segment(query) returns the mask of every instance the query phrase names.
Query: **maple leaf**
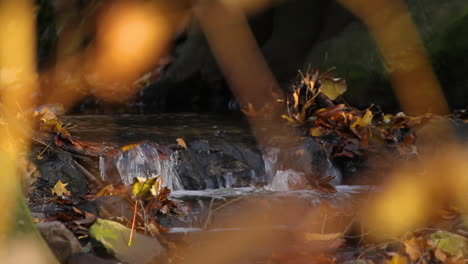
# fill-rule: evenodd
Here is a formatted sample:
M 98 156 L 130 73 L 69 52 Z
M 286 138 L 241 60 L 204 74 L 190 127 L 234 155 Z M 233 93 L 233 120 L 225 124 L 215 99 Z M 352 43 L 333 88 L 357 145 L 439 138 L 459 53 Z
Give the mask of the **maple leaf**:
M 51 189 L 51 193 L 57 196 L 61 196 L 65 194 L 66 195 L 70 195 L 70 192 L 66 189 L 66 185 L 67 187 L 68 183 L 62 183 L 61 180 L 58 180 L 54 187 Z

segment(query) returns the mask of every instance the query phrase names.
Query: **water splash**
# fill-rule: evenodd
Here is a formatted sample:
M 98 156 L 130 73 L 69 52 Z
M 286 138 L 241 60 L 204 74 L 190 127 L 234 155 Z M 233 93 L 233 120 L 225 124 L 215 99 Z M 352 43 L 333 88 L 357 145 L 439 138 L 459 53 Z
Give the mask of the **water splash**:
M 304 174 L 290 169 L 286 170 L 280 170 L 276 171 L 272 181 L 268 184 L 267 188 L 268 188 L 273 191 L 290 191 L 292 186 L 304 186 L 306 182 L 305 177 L 304 179 Z
M 278 170 L 278 156 L 281 151 L 277 148 L 269 148 L 264 151 L 263 157 L 265 165 L 266 178 L 269 179 L 269 184 L 265 187 L 272 191 L 287 191 L 291 190 L 291 186 L 297 185 L 295 186 L 303 185 L 306 181 L 304 177 L 304 174 L 290 169 L 286 170 Z
M 307 182 L 304 173 L 298 172 L 291 169 L 281 170 L 278 165 L 278 156 L 281 151 L 277 148 L 269 148 L 264 151 L 263 158 L 265 164 L 265 168 L 266 178 L 269 179 L 269 183 L 266 187 L 270 190 L 275 191 L 288 191 L 292 190 L 294 186 L 304 186 Z M 342 175 L 340 170 L 334 166 L 334 165 L 327 157 L 326 162 L 325 176 L 333 176 L 334 178 L 331 183 L 334 185 L 339 185 L 342 181 Z
M 151 144 L 143 143 L 125 151 L 120 151 L 116 155 L 109 157 L 100 157 L 99 165 L 102 178 L 107 180 L 117 177 L 126 185 L 132 184 L 135 177 L 149 178 L 157 176 L 161 177 L 162 181 L 162 185 L 172 190 L 179 190 L 183 189 L 180 178 L 177 172 L 176 168 L 178 160 L 178 156 L 177 152 L 173 152 L 167 157 L 163 157 L 158 151 L 156 147 Z

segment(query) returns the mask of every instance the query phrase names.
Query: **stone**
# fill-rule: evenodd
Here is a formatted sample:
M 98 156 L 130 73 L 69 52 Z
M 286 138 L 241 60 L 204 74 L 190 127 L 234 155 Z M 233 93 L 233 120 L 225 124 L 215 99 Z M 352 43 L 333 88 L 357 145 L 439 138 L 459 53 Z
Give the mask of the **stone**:
M 79 242 L 75 237 L 72 232 L 67 229 L 63 223 L 56 221 L 52 222 L 45 222 L 37 224 L 37 226 L 42 236 L 49 246 L 49 247 L 56 257 L 61 263 L 65 263 L 68 258 L 72 255 L 82 252 L 82 248 Z
M 144 235 L 134 232 L 131 246 L 128 245 L 131 230 L 123 225 L 113 221 L 101 219 L 99 219 L 90 227 L 89 232 L 90 236 L 95 240 L 100 242 L 110 253 L 114 254 L 116 258 L 126 263 L 133 264 L 165 263 L 167 262 L 167 254 L 166 250 L 156 238 Z
M 68 259 L 67 264 L 91 264 L 89 263 L 96 264 L 120 264 L 121 262 L 114 260 L 100 258 L 91 254 L 87 253 L 79 253 L 74 255 L 73 255 Z
M 89 193 L 88 183 L 85 176 L 75 164 L 71 153 L 63 151 L 59 151 L 49 150 L 44 156 L 42 160 L 36 159 L 35 162 L 41 175 L 34 184 L 35 188 L 31 196 L 33 199 L 52 196 L 51 190 L 59 180 L 64 183 L 68 184 L 66 188 L 74 195 L 87 194 Z

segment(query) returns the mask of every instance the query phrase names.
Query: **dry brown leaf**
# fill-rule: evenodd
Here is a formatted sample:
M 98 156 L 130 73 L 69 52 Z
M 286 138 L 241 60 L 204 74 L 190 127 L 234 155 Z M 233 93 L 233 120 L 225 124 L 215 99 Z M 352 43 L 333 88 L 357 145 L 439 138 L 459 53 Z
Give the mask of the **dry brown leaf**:
M 442 250 L 438 248 L 437 247 L 434 251 L 434 254 L 436 258 L 442 262 L 446 262 L 445 261 L 447 258 L 447 254 Z
M 424 242 L 420 240 L 415 237 L 412 237 L 412 238 L 405 241 L 404 240 L 405 249 L 406 253 L 410 256 L 411 260 L 415 261 L 420 257 L 421 257 L 423 250 L 423 246 L 420 245 Z

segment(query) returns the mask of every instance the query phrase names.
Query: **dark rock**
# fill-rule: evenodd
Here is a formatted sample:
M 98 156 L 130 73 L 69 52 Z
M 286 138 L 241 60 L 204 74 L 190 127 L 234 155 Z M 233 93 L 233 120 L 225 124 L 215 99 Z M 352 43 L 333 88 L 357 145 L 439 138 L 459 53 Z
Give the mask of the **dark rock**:
M 42 236 L 49 246 L 52 251 L 56 257 L 61 263 L 65 263 L 68 258 L 72 255 L 82 252 L 82 248 L 80 244 L 71 231 L 66 228 L 65 225 L 60 222 L 56 221 L 57 222 L 47 222 L 36 224 Z
M 88 184 L 85 176 L 75 164 L 72 156 L 69 152 L 51 150 L 47 152 L 41 160 L 36 159 L 35 162 L 41 175 L 34 184 L 35 188 L 31 196 L 33 199 L 48 196 L 52 196 L 51 190 L 59 180 L 63 183 L 69 184 L 65 187 L 74 195 L 81 195 L 88 194 L 89 192 Z
M 143 235 L 136 232 L 134 233 L 131 246 L 128 245 L 131 230 L 128 228 L 116 222 L 111 221 L 109 220 L 99 219 L 90 227 L 89 232 L 90 236 L 95 240 L 100 242 L 107 250 L 114 254 L 119 259 L 126 263 L 133 264 L 165 263 L 167 262 L 167 254 L 166 250 L 156 238 Z
M 261 183 L 265 183 L 264 177 L 265 173 L 262 155 L 254 142 L 250 145 L 246 142 L 241 142 L 237 141 L 233 142 L 222 138 L 214 138 L 208 139 L 185 139 L 188 145 L 188 149 L 179 151 L 179 161 L 177 167 L 178 174 L 185 189 L 196 189 L 234 187 L 244 187 Z
M 312 182 L 322 177 L 332 176 L 335 177 L 333 184 L 339 184 L 342 182 L 341 173 L 330 161 L 326 152 L 320 144 L 310 137 L 305 137 L 299 144 L 291 146 L 290 148 L 280 150 L 278 156 L 278 167 L 275 169 L 282 170 L 291 169 L 298 172 L 304 173 L 308 181 Z
M 80 254 L 75 254 L 70 257 L 66 263 L 69 264 L 116 264 L 123 263 L 116 260 L 103 259 L 88 253 L 78 253 Z

